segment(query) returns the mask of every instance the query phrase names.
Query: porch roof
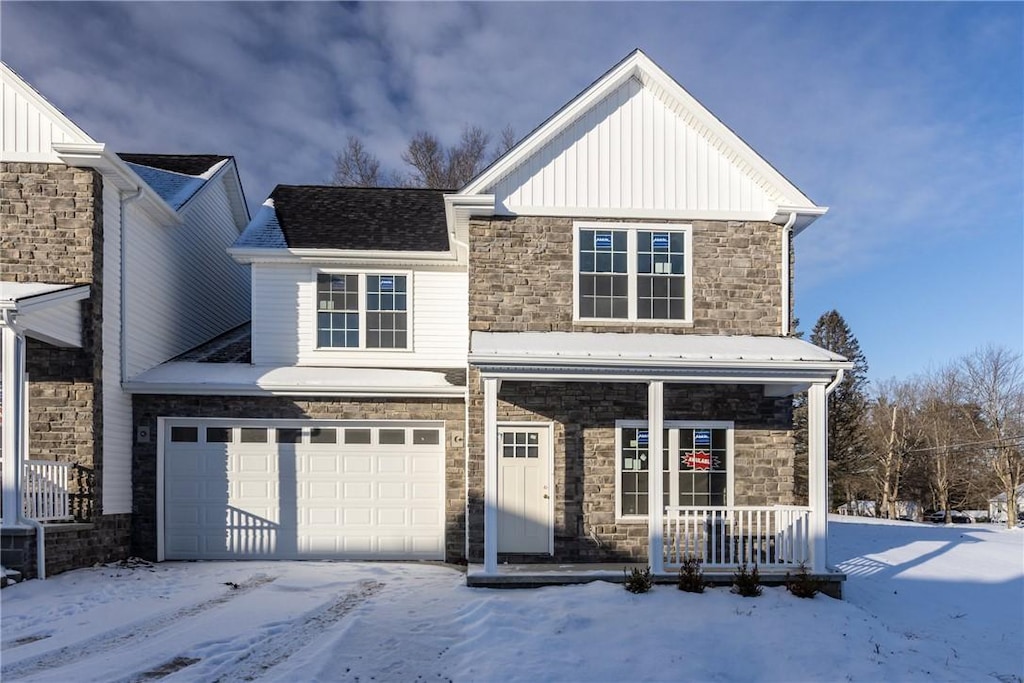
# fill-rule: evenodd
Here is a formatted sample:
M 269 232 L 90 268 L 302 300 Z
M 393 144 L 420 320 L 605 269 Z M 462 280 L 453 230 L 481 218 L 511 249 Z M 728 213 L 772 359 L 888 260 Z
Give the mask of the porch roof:
M 27 335 L 57 346 L 66 347 L 78 347 L 82 345 L 81 301 L 90 296 L 90 286 L 32 282 L 0 282 L 0 311 L 8 311 L 16 315 L 16 325 Z
M 839 370 L 851 367 L 844 357 L 799 339 L 790 337 L 730 336 L 723 335 L 566 332 L 524 332 L 498 333 L 474 331 L 471 336 L 470 362 L 487 374 L 497 375 L 530 372 L 559 375 L 591 375 L 596 379 L 619 375 L 689 377 L 691 381 L 721 377 L 737 381 L 759 382 L 827 379 Z
M 218 363 L 171 361 L 144 372 L 122 385 L 126 391 L 135 394 L 267 395 L 307 396 L 414 397 L 460 397 L 465 395 L 464 371 L 438 369 L 405 369 L 279 366 L 262 366 L 243 363 Z

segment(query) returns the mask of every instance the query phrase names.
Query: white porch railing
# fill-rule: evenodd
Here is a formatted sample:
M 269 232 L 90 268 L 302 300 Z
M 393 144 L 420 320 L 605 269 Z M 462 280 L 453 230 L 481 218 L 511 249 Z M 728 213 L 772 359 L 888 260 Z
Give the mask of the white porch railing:
M 29 460 L 25 462 L 22 486 L 23 515 L 27 518 L 39 521 L 65 521 L 74 519 L 70 511 L 69 480 L 72 464 L 49 461 Z
M 734 567 L 740 563 L 757 564 L 759 568 L 791 567 L 802 562 L 810 563 L 810 525 L 811 509 L 807 507 L 787 506 L 754 507 L 750 506 L 713 507 L 670 506 L 665 508 L 664 563 L 666 568 L 678 568 L 687 557 L 695 557 L 706 567 Z

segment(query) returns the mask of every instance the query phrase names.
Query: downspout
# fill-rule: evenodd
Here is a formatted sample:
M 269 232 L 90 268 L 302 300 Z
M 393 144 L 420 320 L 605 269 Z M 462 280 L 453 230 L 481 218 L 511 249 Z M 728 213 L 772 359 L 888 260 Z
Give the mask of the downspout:
M 781 334 L 784 338 L 790 334 L 791 311 L 790 300 L 791 296 L 790 287 L 790 247 L 792 227 L 795 223 L 797 216 L 796 212 L 790 212 L 788 220 L 782 228 L 782 276 L 781 280 L 782 294 Z
M 22 412 L 17 442 L 15 448 L 15 459 L 23 470 L 28 456 L 28 443 L 27 439 L 29 420 L 27 405 L 27 375 L 22 367 L 22 372 L 24 376 L 15 389 L 19 395 L 16 403 Z M 45 527 L 35 519 L 24 517 L 22 501 L 18 500 L 16 504 L 16 523 L 28 525 L 36 531 L 36 575 L 39 580 L 46 580 Z M 13 331 L 16 335 L 24 337 L 24 331 L 16 325 L 14 312 L 6 308 L 0 312 L 3 325 Z M 23 495 L 23 489 L 19 486 L 17 490 L 19 498 Z M 19 472 L 19 480 L 22 478 Z
M 120 275 L 119 280 L 119 346 L 120 383 L 124 383 L 127 376 L 126 333 L 126 261 L 125 257 L 126 241 L 125 229 L 126 223 L 126 209 L 141 197 L 142 187 L 138 185 L 133 193 L 121 196 L 119 216 L 119 237 L 120 241 L 119 268 Z

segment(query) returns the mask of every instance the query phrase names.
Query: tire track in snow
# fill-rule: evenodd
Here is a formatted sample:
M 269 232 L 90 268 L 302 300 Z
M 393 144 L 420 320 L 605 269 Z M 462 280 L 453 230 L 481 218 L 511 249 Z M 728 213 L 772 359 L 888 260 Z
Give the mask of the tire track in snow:
M 379 592 L 386 584 L 375 580 L 363 580 L 354 589 L 340 595 L 329 603 L 294 619 L 269 626 L 262 636 L 245 642 L 243 651 L 219 665 L 218 669 L 228 671 L 214 679 L 212 683 L 231 683 L 256 680 L 269 672 L 273 668 L 298 652 L 332 625 L 342 620 L 347 614 Z M 218 650 L 223 650 L 224 643 L 216 644 Z
M 82 659 L 84 652 L 91 656 L 128 647 L 186 619 L 220 606 L 274 581 L 277 577 L 258 574 L 240 584 L 228 584 L 232 588 L 221 596 L 150 619 L 103 632 L 85 640 L 76 642 L 62 648 L 0 668 L 0 673 L 5 680 L 27 677 L 51 669 L 58 668 Z M 5 651 L 23 644 L 16 641 L 3 647 Z

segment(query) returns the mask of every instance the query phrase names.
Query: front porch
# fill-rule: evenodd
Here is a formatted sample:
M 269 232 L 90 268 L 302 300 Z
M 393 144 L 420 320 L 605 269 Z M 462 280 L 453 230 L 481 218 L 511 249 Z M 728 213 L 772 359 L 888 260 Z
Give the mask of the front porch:
M 730 583 L 738 564 L 757 565 L 764 584 L 781 583 L 802 564 L 813 574 L 838 584 L 841 578 L 826 567 L 827 459 L 825 447 L 827 396 L 847 365 L 841 358 L 796 339 L 699 337 L 695 335 L 630 335 L 630 343 L 645 346 L 625 352 L 616 345 L 625 335 L 569 333 L 519 334 L 473 333 L 470 420 L 477 423 L 482 445 L 470 445 L 469 585 L 535 585 L 621 579 L 623 566 L 649 566 L 659 581 L 674 581 L 684 558 L 697 558 L 711 583 Z M 808 411 L 807 491 L 795 493 L 791 396 L 806 391 Z M 530 501 L 532 487 L 539 499 Z

